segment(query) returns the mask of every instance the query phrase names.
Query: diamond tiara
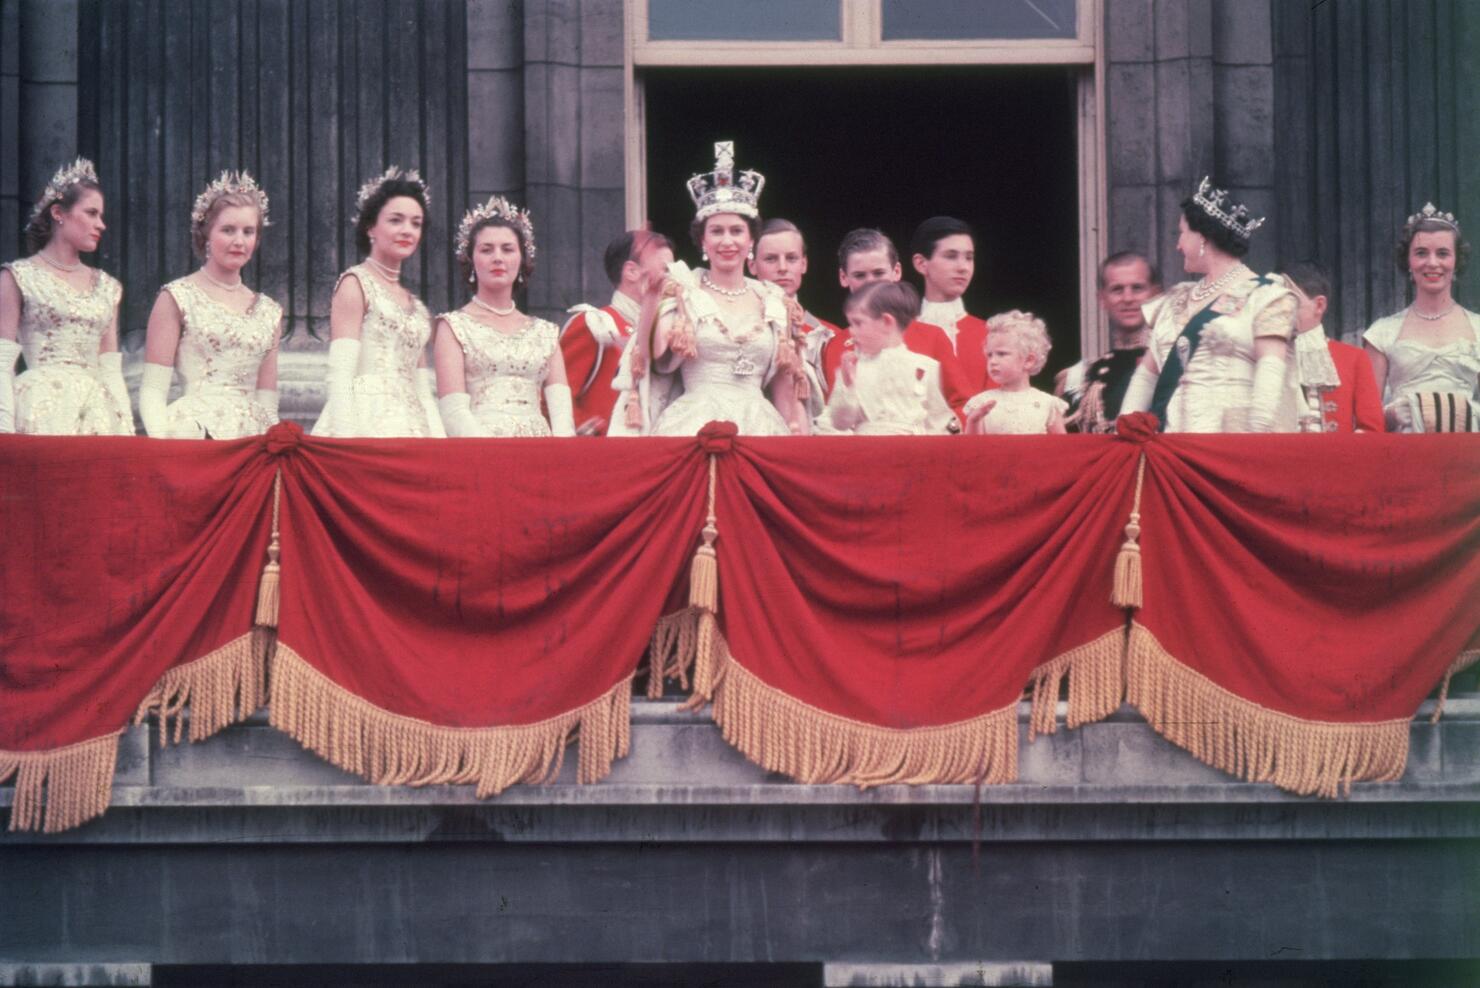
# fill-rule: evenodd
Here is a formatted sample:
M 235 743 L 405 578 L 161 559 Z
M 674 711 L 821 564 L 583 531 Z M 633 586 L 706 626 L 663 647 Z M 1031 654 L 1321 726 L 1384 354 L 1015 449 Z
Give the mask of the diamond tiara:
M 200 227 L 216 200 L 227 194 L 245 194 L 254 198 L 259 215 L 259 226 L 264 228 L 270 225 L 268 217 L 269 205 L 268 197 L 249 173 L 242 171 L 223 171 L 217 179 L 209 184 L 195 200 L 191 212 L 192 227 Z
M 750 169 L 740 172 L 737 179 L 734 170 L 734 141 L 715 142 L 715 169 L 710 173 L 693 176 L 687 183 L 689 194 L 696 207 L 696 221 L 721 213 L 732 213 L 750 218 L 758 217 L 758 201 L 765 183 L 765 176 Z
M 1204 176 L 1191 200 L 1208 215 L 1230 231 L 1242 241 L 1249 241 L 1253 233 L 1264 224 L 1265 218 L 1252 218 L 1248 209 L 1244 205 L 1230 203 L 1227 190 L 1212 187 L 1210 177 Z
M 358 225 L 367 203 L 385 183 L 400 180 L 416 185 L 420 190 L 426 205 L 430 207 L 431 199 L 427 185 L 416 169 L 404 170 L 393 164 L 382 174 L 366 182 L 359 188 L 356 198 L 356 208 L 355 225 Z
M 1454 214 L 1447 212 L 1440 212 L 1431 201 L 1426 203 L 1422 210 L 1408 217 L 1406 226 L 1411 228 L 1424 221 L 1434 221 L 1448 226 L 1459 232 L 1459 226 Z
M 536 252 L 533 226 L 527 209 L 521 209 L 502 196 L 493 195 L 486 202 L 466 212 L 458 227 L 455 239 L 455 250 L 458 258 L 468 260 L 470 255 L 472 230 L 481 221 L 493 218 L 500 218 L 509 222 L 517 229 L 528 261 L 533 262 Z
M 64 196 L 70 187 L 84 181 L 100 184 L 93 162 L 85 158 L 77 157 L 74 162 L 59 169 L 48 183 L 33 208 L 29 222 L 35 222 L 45 210 Z

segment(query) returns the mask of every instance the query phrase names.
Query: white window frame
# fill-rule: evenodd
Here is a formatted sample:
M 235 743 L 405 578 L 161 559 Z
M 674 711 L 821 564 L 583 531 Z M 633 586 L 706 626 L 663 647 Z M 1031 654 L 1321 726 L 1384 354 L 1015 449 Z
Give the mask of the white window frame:
M 1081 354 L 1091 359 L 1108 349 L 1108 329 L 1096 303 L 1098 262 L 1106 253 L 1106 158 L 1104 112 L 1103 0 L 1079 0 L 1075 39 L 883 40 L 881 0 L 840 0 L 841 40 L 805 41 L 649 40 L 648 0 L 625 0 L 624 82 L 626 214 L 629 227 L 642 223 L 647 215 L 643 70 L 651 68 L 692 67 L 982 65 L 1059 65 L 1080 67 L 1078 93 L 1078 171 L 1081 319 Z

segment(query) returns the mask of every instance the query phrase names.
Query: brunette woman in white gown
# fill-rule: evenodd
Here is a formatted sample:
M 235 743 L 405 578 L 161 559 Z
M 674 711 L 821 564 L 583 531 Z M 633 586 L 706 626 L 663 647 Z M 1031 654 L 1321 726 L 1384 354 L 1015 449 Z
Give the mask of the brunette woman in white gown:
M 150 437 L 232 439 L 261 434 L 278 420 L 277 359 L 283 309 L 265 294 L 253 292 L 242 280 L 242 270 L 254 254 L 268 220 L 268 199 L 249 174 L 225 172 L 196 199 L 192 212 L 192 244 L 203 264 L 197 271 L 163 286 L 150 315 L 139 399 L 140 417 Z M 184 394 L 172 404 L 167 401 L 174 371 L 179 370 Z
M 426 306 L 400 283 L 402 267 L 415 253 L 421 240 L 428 198 L 426 186 L 415 170 L 404 171 L 394 166 L 362 186 L 357 197 L 356 244 L 366 260 L 342 273 L 336 285 L 331 304 L 326 403 L 312 431 L 317 436 L 350 437 L 442 437 L 446 435 L 433 395 L 434 379 L 426 351 L 431 334 L 431 318 Z
M 513 296 L 514 287 L 528 283 L 536 251 L 533 227 L 527 211 L 518 209 L 502 197 L 496 196 L 464 215 L 455 242 L 456 255 L 474 293 L 466 307 L 437 317 L 434 348 L 441 415 L 450 435 L 474 437 L 575 436 L 572 401 L 556 325 L 519 312 Z M 541 396 L 548 411 L 548 421 L 541 411 Z
M 623 359 L 641 365 L 637 392 L 639 431 L 653 435 L 694 435 L 709 421 L 731 421 L 743 435 L 805 434 L 810 428 L 805 403 L 805 374 L 795 341 L 802 331 L 800 308 L 788 302 L 780 287 L 744 277 L 744 265 L 752 250 L 758 221 L 757 203 L 765 178 L 749 170 L 734 176 L 732 143 L 716 143 L 716 171 L 692 178 L 687 185 L 697 208 L 690 235 L 710 267 L 692 271 L 680 262 L 671 266 L 651 326 L 639 326 L 639 352 Z
M 1454 276 L 1462 270 L 1470 251 L 1453 214 L 1440 212 L 1429 202 L 1421 212 L 1409 218 L 1396 254 L 1399 268 L 1410 276 L 1415 286 L 1415 301 L 1407 309 L 1376 321 L 1364 334 L 1365 347 L 1383 391 L 1384 411 L 1389 432 L 1480 431 L 1480 316 L 1459 305 L 1453 297 Z
M 82 264 L 81 255 L 96 250 L 105 227 L 103 193 L 92 163 L 80 158 L 55 174 L 34 206 L 25 233 L 28 256 L 4 265 L 0 272 L 0 432 L 59 435 L 133 435 L 134 425 L 118 349 L 117 315 L 122 289 L 118 281 L 100 270 Z M 24 353 L 27 370 L 16 378 L 17 358 Z

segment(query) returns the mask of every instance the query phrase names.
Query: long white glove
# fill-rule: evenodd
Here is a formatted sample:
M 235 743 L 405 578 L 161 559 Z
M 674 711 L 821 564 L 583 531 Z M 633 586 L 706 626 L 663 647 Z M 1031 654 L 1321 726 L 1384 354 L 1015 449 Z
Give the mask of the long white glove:
M 1248 421 L 1250 431 L 1256 433 L 1273 432 L 1282 397 L 1286 392 L 1287 359 L 1284 353 L 1268 353 L 1258 359 L 1253 376 Z
M 21 353 L 21 347 L 15 340 L 0 340 L 0 433 L 11 433 L 15 431 L 15 405 L 14 384 L 16 363 Z
M 268 418 L 274 422 L 279 421 L 279 404 L 280 398 L 278 389 L 255 389 L 255 400 L 268 414 Z
M 325 402 L 314 432 L 334 436 L 346 436 L 355 434 L 354 423 L 349 420 L 353 412 L 353 383 L 358 364 L 361 347 L 361 341 L 352 337 L 331 340 L 327 352 L 327 369 L 325 379 Z
M 567 384 L 552 383 L 544 387 L 543 392 L 553 436 L 573 437 L 575 433 L 571 390 Z
M 1384 407 L 1384 415 L 1387 431 L 1400 433 L 1415 432 L 1413 415 L 1412 406 L 1406 395 L 1402 395 Z
M 1138 365 L 1129 383 L 1120 408 L 1120 415 L 1136 412 L 1144 412 L 1150 410 L 1159 374 L 1144 363 Z
M 139 390 L 139 415 L 148 436 L 155 438 L 168 438 L 168 418 L 166 410 L 169 390 L 174 372 L 173 367 L 145 362 Z
M 419 397 L 430 428 L 430 433 L 433 438 L 447 438 L 448 432 L 443 419 L 439 412 L 439 403 L 436 397 L 436 372 L 430 368 L 418 368 L 416 374 L 418 385 Z
M 130 436 L 134 431 L 132 408 L 122 370 L 122 356 L 119 351 L 99 353 L 98 364 L 98 376 L 101 384 L 127 421 Z
M 488 433 L 476 416 L 472 413 L 470 397 L 467 392 L 455 392 L 442 397 L 438 403 L 441 421 L 445 424 L 447 433 L 453 437 L 487 437 Z

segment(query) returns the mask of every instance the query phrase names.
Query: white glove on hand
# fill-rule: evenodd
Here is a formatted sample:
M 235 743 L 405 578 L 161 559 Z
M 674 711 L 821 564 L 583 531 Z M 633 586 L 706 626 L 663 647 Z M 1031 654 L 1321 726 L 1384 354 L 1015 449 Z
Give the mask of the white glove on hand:
M 168 438 L 168 418 L 166 410 L 168 395 L 174 372 L 174 367 L 145 362 L 139 391 L 139 415 L 148 436 L 155 438 Z
M 439 401 L 440 419 L 445 425 L 447 433 L 453 437 L 487 437 L 488 433 L 472 412 L 470 396 L 465 392 L 455 392 L 442 397 Z
M 122 356 L 119 351 L 100 353 L 98 360 L 98 376 L 102 386 L 127 419 L 131 435 L 133 430 L 133 413 L 122 369 Z
M 258 389 L 255 392 L 255 400 L 268 414 L 269 419 L 275 422 L 279 421 L 279 402 L 280 398 L 278 390 Z
M 1383 408 L 1387 431 L 1404 433 L 1417 431 L 1414 427 L 1413 413 L 1411 404 L 1406 396 L 1401 396 Z
M 418 368 L 416 374 L 420 401 L 428 421 L 431 437 L 436 438 L 445 438 L 449 435 L 439 411 L 439 403 L 436 397 L 436 378 L 435 371 L 429 368 Z
M 1286 388 L 1287 359 L 1284 353 L 1268 353 L 1258 358 L 1253 376 L 1248 421 L 1249 431 L 1255 433 L 1273 432 L 1281 400 Z
M 21 353 L 21 347 L 15 340 L 0 340 L 0 433 L 11 433 L 15 431 L 15 405 L 14 384 L 16 363 Z
M 567 384 L 546 384 L 543 391 L 553 436 L 573 437 L 575 433 L 571 390 Z

